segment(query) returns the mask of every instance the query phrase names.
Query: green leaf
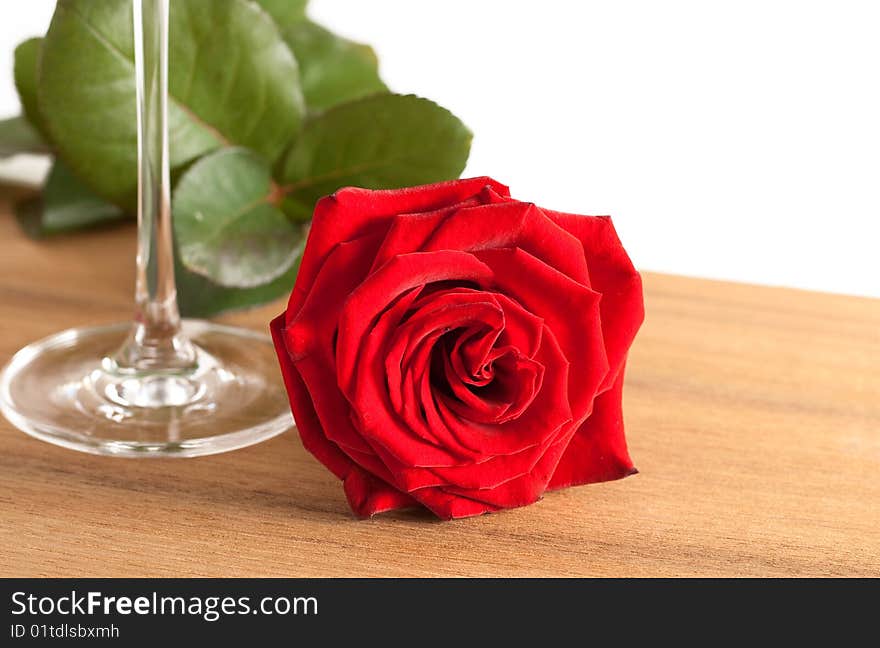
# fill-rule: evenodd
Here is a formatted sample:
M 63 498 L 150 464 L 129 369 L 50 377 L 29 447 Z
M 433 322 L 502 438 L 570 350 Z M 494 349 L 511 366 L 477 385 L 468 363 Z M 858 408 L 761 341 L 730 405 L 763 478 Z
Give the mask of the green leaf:
M 173 0 L 170 14 L 169 125 L 172 167 L 178 167 L 214 149 L 231 144 L 245 145 L 273 161 L 299 129 L 304 111 L 296 62 L 269 16 L 248 0 Z M 130 0 L 59 0 L 43 46 L 38 89 L 39 105 L 55 145 L 76 174 L 105 199 L 124 206 L 133 206 L 136 193 L 136 134 L 133 38 Z
M 301 253 L 302 227 L 289 221 L 282 211 L 269 200 L 275 194 L 268 164 L 244 148 L 229 148 L 211 154 L 199 160 L 182 176 L 175 190 L 173 206 L 175 232 L 182 262 L 189 270 L 205 276 L 220 286 L 246 288 L 268 283 L 288 270 Z
M 298 22 L 305 20 L 307 0 L 255 0 L 273 19 L 279 27 L 283 28 Z
M 0 120 L 0 158 L 15 155 L 21 153 L 48 153 L 48 148 L 35 128 L 22 116 Z
M 56 160 L 51 170 L 40 197 L 28 199 L 16 205 L 16 216 L 26 233 L 33 237 L 44 237 L 121 220 L 127 217 L 123 210 L 97 197 L 78 180 L 61 161 Z
M 222 134 L 229 143 L 247 146 L 272 161 L 278 158 L 291 138 L 298 132 L 306 111 L 299 82 L 298 66 L 272 20 L 251 3 L 244 0 L 205 1 L 201 0 L 174 0 L 171 5 L 170 93 L 178 102 Z
M 183 317 L 193 317 L 208 318 L 229 311 L 251 308 L 270 302 L 290 294 L 296 279 L 300 258 L 282 275 L 270 283 L 248 289 L 223 287 L 198 274 L 189 271 L 178 261 L 175 272 L 177 287 L 179 308 Z
M 37 79 L 39 59 L 43 38 L 31 38 L 19 44 L 14 53 L 14 81 L 24 113 L 30 123 L 42 134 L 46 133 L 45 123 L 38 109 L 37 96 Z
M 310 209 L 318 198 L 332 193 L 340 187 L 352 185 L 368 188 L 396 188 L 440 181 L 458 177 L 466 163 L 472 137 L 471 132 L 449 111 L 428 100 L 409 95 L 377 95 L 339 106 L 308 120 L 300 136 L 288 153 L 282 167 L 282 177 L 288 193 L 286 208 Z
M 345 39 L 310 21 L 301 21 L 284 29 L 282 34 L 299 62 L 301 83 L 307 106 L 313 110 L 321 110 L 374 93 L 387 92 L 387 88 L 379 77 L 377 57 L 372 47 Z

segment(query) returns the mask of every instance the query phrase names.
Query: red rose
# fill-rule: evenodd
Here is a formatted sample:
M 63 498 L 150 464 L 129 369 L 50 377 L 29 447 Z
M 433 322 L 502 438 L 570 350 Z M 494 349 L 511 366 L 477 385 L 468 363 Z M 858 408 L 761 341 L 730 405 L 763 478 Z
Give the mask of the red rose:
M 361 516 L 420 503 L 442 518 L 455 518 L 533 503 L 549 489 L 620 478 L 635 472 L 625 446 L 620 399 L 626 355 L 644 316 L 641 283 L 608 218 L 557 213 L 509 198 L 508 188 L 486 177 L 382 192 L 347 187 L 318 202 L 298 277 L 286 311 L 270 324 L 302 444 L 342 480 L 351 508 Z

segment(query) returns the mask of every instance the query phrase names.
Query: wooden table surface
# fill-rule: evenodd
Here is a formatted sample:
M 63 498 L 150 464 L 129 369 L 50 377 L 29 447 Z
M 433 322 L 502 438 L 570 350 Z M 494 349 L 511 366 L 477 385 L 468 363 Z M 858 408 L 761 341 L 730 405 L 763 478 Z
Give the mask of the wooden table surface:
M 699 576 L 880 575 L 880 301 L 651 274 L 645 274 L 647 321 L 632 351 L 624 400 L 630 449 L 641 473 L 626 480 L 551 493 L 535 506 L 442 524 L 419 512 L 385 514 L 363 522 L 349 514 L 340 483 L 303 449 L 294 431 L 263 444 L 224 455 L 194 459 L 136 460 L 88 456 L 35 441 L 0 419 L 0 576 Z M 4 362 L 22 345 L 66 327 L 123 320 L 129 315 L 133 272 L 134 231 L 130 226 L 36 243 L 21 236 L 5 202 L 0 205 L 0 362 Z M 279 304 L 224 319 L 263 331 Z

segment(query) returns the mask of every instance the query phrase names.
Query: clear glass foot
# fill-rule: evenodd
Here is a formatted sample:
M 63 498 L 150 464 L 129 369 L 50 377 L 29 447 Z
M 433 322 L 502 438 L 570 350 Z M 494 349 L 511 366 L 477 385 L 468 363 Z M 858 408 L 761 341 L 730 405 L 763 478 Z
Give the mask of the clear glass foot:
M 170 192 L 168 113 L 168 0 L 132 0 L 138 145 L 138 250 L 136 258 L 134 323 L 67 330 L 30 345 L 17 352 L 0 376 L 0 410 L 15 425 L 32 436 L 65 447 L 96 454 L 139 457 L 187 457 L 233 450 L 267 439 L 292 426 L 293 422 L 271 341 L 267 335 L 202 321 L 181 321 L 176 299 L 173 235 Z
M 270 337 L 255 332 L 197 320 L 185 320 L 181 331 L 195 348 L 195 362 L 189 367 L 163 371 L 140 372 L 119 366 L 114 359 L 131 331 L 131 324 L 71 329 L 51 336 L 19 350 L 0 376 L 0 409 L 11 422 L 30 435 L 61 446 L 96 454 L 138 457 L 190 457 L 233 450 L 265 440 L 294 425 Z

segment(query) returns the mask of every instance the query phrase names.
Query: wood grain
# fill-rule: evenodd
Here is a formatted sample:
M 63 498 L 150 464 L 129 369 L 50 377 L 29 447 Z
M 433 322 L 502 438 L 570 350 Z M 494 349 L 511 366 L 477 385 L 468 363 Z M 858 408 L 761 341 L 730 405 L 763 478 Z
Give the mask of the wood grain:
M 0 576 L 707 576 L 880 575 L 880 301 L 667 276 L 645 274 L 648 319 L 631 353 L 625 399 L 628 438 L 640 474 L 626 480 L 553 493 L 532 507 L 442 524 L 419 512 L 383 515 L 359 522 L 348 511 L 339 482 L 304 451 L 293 431 L 253 448 L 219 456 L 185 460 L 120 460 L 83 455 L 38 442 L 0 421 Z M 0 362 L 26 343 L 66 327 L 125 319 L 129 312 L 132 281 L 133 229 L 125 227 L 44 242 L 27 241 L 18 231 L 7 204 L 0 204 Z M 279 304 L 225 319 L 262 330 Z

